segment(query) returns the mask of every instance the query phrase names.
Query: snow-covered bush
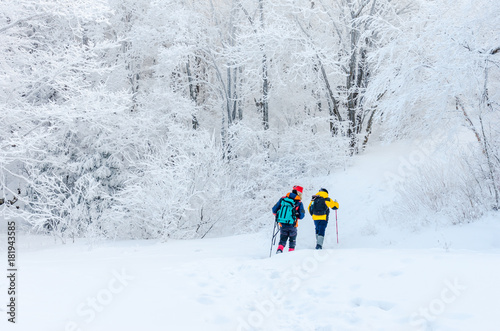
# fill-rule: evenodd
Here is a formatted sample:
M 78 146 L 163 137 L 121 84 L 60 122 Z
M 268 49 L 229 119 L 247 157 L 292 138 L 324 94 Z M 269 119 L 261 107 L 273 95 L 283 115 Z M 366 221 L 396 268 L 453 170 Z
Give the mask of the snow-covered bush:
M 477 168 L 477 158 L 481 156 L 477 146 L 472 146 L 469 152 L 463 152 L 450 146 L 447 151 L 435 152 L 432 158 L 420 163 L 405 180 L 400 182 L 395 186 L 397 194 L 390 211 L 385 213 L 391 221 L 402 227 L 410 227 L 415 231 L 424 226 L 468 223 L 477 219 L 490 209 L 494 201 L 488 183 L 487 167 Z
M 23 216 L 36 231 L 45 230 L 57 235 L 64 241 L 68 237 L 86 235 L 90 228 L 94 233 L 98 228 L 103 211 L 111 206 L 113 194 L 123 188 L 124 172 L 128 165 L 121 152 L 128 142 L 124 133 L 131 118 L 120 114 L 128 108 L 123 94 L 108 94 L 97 100 L 86 100 L 90 105 L 82 102 L 84 98 L 89 96 L 84 93 L 81 99 L 71 101 L 75 103 L 69 113 L 67 106 L 53 105 L 32 117 L 31 121 L 40 123 L 28 136 L 14 140 L 16 148 L 4 151 L 6 156 L 14 157 L 17 149 L 24 151 L 22 157 L 18 159 L 22 166 L 18 174 L 22 193 L 20 197 L 28 214 Z

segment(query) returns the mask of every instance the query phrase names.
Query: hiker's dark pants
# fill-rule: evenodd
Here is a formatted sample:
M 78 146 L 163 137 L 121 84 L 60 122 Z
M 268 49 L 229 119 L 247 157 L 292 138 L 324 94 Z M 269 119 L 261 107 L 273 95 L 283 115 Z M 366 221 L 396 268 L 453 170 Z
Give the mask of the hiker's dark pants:
M 314 222 L 315 224 L 316 234 L 320 236 L 325 236 L 325 231 L 328 224 L 328 221 L 324 220 L 315 220 Z
M 296 242 L 297 232 L 297 228 L 292 224 L 281 224 L 280 231 L 280 238 L 279 245 L 286 246 L 287 240 L 289 240 L 289 248 L 295 248 Z

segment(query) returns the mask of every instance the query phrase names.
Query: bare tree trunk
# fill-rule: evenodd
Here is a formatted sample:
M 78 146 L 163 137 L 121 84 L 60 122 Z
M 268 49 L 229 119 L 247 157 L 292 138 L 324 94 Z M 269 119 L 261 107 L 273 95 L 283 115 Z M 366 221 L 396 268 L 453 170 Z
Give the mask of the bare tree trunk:
M 139 91 L 139 85 L 140 75 L 138 72 L 139 68 L 134 59 L 129 59 L 127 54 L 129 50 L 130 50 L 132 46 L 130 42 L 123 41 L 122 46 L 122 52 L 126 62 L 126 68 L 129 72 L 127 78 L 130 84 L 130 88 L 132 99 L 131 97 L 132 104 L 129 111 L 133 112 L 137 111 L 138 107 L 137 98 Z
M 488 165 L 490 178 L 492 182 L 493 190 L 494 191 L 495 203 L 493 207 L 494 210 L 498 210 L 500 208 L 499 195 L 499 190 L 496 183 L 495 178 L 495 170 L 492 159 L 491 155 L 488 141 L 484 130 L 483 119 L 480 113 L 479 117 L 481 128 L 482 137 L 483 139 L 484 153 L 486 157 Z M 485 61 L 484 85 L 484 89 L 481 102 L 483 107 L 488 107 L 492 112 L 493 109 L 489 98 L 487 85 L 488 81 L 488 60 Z
M 193 85 L 192 73 L 190 67 L 190 61 L 188 60 L 186 64 L 186 70 L 188 78 L 189 87 L 189 91 L 191 100 L 196 104 L 194 105 L 198 105 L 198 88 Z M 199 124 L 197 119 L 195 115 L 193 115 L 192 118 L 192 127 L 195 131 L 199 126 Z
M 242 100 L 241 98 L 237 98 L 235 94 L 235 102 L 237 102 L 237 105 L 236 105 L 238 112 L 238 119 L 240 122 L 243 118 L 243 109 Z M 242 79 L 240 78 L 239 79 L 237 82 L 235 79 L 235 86 L 238 86 L 240 91 L 242 91 Z M 243 69 L 244 68 L 240 66 L 238 69 L 239 73 L 239 77 L 241 77 L 242 77 Z M 236 67 L 235 70 L 236 72 Z
M 334 135 L 338 134 L 337 128 L 334 122 L 335 117 L 339 123 L 342 122 L 342 118 L 340 114 L 338 106 L 338 102 L 333 94 L 326 72 L 323 65 L 317 56 L 319 62 L 322 75 L 326 88 L 328 97 L 327 100 L 329 107 L 329 114 L 331 119 L 330 122 L 330 132 Z
M 351 153 L 356 155 L 359 151 L 359 146 L 358 135 L 363 132 L 363 124 L 367 115 L 369 115 L 369 122 L 366 131 L 371 130 L 373 110 L 365 111 L 363 108 L 363 94 L 368 84 L 368 70 L 366 61 L 367 53 L 366 46 L 370 43 L 368 38 L 363 39 L 367 44 L 363 46 L 360 40 L 361 32 L 370 29 L 366 21 L 364 25 L 358 20 L 366 6 L 372 1 L 372 4 L 369 15 L 372 16 L 376 13 L 376 0 L 365 0 L 359 3 L 358 8 L 355 8 L 351 0 L 347 0 L 347 5 L 350 12 L 350 56 L 346 82 L 347 100 L 347 111 L 349 124 L 348 131 L 350 142 Z M 362 146 L 366 145 L 369 134 L 368 132 Z
M 372 128 L 373 120 L 376 110 L 372 110 L 367 124 L 365 137 L 363 142 L 362 149 L 364 150 L 366 147 L 368 143 L 368 141 L 372 131 Z
M 137 59 L 133 57 L 128 54 L 132 47 L 132 43 L 128 41 L 122 41 L 122 51 L 125 61 L 128 72 L 127 78 L 130 84 L 130 88 L 132 97 L 131 99 L 132 103 L 130 110 L 132 112 L 137 111 L 138 107 L 137 99 L 139 91 L 140 69 L 141 64 L 139 64 Z M 135 18 L 134 14 L 130 12 L 125 12 L 124 15 L 123 20 L 125 23 L 127 34 L 132 29 L 133 21 Z
M 232 83 L 233 83 L 231 75 L 231 69 L 229 65 L 226 69 L 227 79 L 227 91 L 226 96 L 227 96 L 226 100 L 226 104 L 228 120 L 228 126 L 231 126 L 233 121 L 231 104 L 232 88 Z
M 348 136 L 350 139 L 351 154 L 357 154 L 357 132 L 356 127 L 358 126 L 357 122 L 358 100 L 358 91 L 357 80 L 358 68 L 357 57 L 359 33 L 354 22 L 354 13 L 352 17 L 350 36 L 350 50 L 351 54 L 349 64 L 349 70 L 346 83 L 347 97 L 347 109 L 349 125 L 348 128 Z
M 495 200 L 495 203 L 493 207 L 494 210 L 498 210 L 500 206 L 499 199 L 499 194 L 497 184 L 495 180 L 495 171 L 491 156 L 490 155 L 490 151 L 488 142 L 485 135 L 482 117 L 481 114 L 479 117 L 483 139 L 484 153 L 487 160 L 487 161 L 489 172 L 490 179 L 492 183 L 494 196 Z
M 466 111 L 464 106 L 458 97 L 455 98 L 456 102 L 456 109 L 460 108 L 469 127 L 474 133 L 478 142 L 482 144 L 482 141 L 478 131 L 476 129 L 474 125 Z
M 265 130 L 269 129 L 269 121 L 268 98 L 268 91 L 269 87 L 268 78 L 268 68 L 267 57 L 265 51 L 265 46 L 263 41 L 261 44 L 261 50 L 263 54 L 262 57 L 262 99 L 260 103 L 262 116 L 262 121 L 264 129 Z M 263 6 L 264 0 L 259 0 L 260 21 L 261 29 L 264 30 L 264 10 Z

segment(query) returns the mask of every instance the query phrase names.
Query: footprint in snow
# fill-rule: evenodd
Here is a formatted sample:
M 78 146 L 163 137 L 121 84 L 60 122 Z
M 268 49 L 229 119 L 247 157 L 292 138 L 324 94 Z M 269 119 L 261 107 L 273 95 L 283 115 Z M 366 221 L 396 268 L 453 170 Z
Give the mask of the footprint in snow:
M 324 289 L 320 290 L 322 291 L 317 291 L 312 289 L 308 289 L 307 291 L 308 295 L 314 297 L 319 298 L 317 297 L 326 298 L 331 297 L 332 294 L 331 291 Z
M 395 303 L 384 301 L 368 301 L 364 302 L 362 298 L 356 298 L 351 301 L 351 303 L 354 307 L 369 306 L 376 307 L 380 309 L 385 311 L 389 311 L 395 307 L 396 305 Z
M 315 331 L 332 331 L 334 330 L 332 326 L 319 326 L 321 327 L 317 327 L 316 326 Z
M 269 277 L 269 278 L 273 279 L 277 279 L 280 278 L 281 273 L 276 271 L 275 271 L 271 273 Z
M 353 284 L 355 285 L 351 285 L 350 288 L 351 291 L 356 291 L 360 289 L 361 287 L 361 285 L 359 284 Z
M 395 307 L 397 305 L 394 303 L 383 301 L 375 301 L 374 300 L 373 305 L 376 306 L 381 309 L 385 311 L 389 311 Z
M 356 298 L 351 301 L 351 302 L 354 307 L 360 307 L 362 305 L 363 301 L 361 298 Z
M 203 296 L 199 297 L 197 301 L 202 304 L 206 305 L 210 305 L 213 304 L 213 300 L 209 298 L 206 296 Z
M 384 273 L 379 274 L 379 277 L 384 279 L 386 278 L 393 277 L 397 277 L 403 274 L 403 272 L 399 271 L 390 271 L 392 272 Z

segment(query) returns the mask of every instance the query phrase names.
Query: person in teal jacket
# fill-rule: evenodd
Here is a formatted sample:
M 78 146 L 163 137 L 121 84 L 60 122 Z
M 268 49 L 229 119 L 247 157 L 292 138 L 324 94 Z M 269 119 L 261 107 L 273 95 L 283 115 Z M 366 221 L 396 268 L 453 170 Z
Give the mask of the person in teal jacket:
M 305 212 L 303 204 L 301 200 L 303 191 L 303 187 L 295 185 L 291 191 L 284 196 L 273 206 L 272 210 L 280 227 L 280 239 L 277 251 L 276 253 L 282 253 L 288 240 L 289 242 L 289 251 L 294 251 L 295 249 L 297 233 L 298 220 L 304 218 Z

